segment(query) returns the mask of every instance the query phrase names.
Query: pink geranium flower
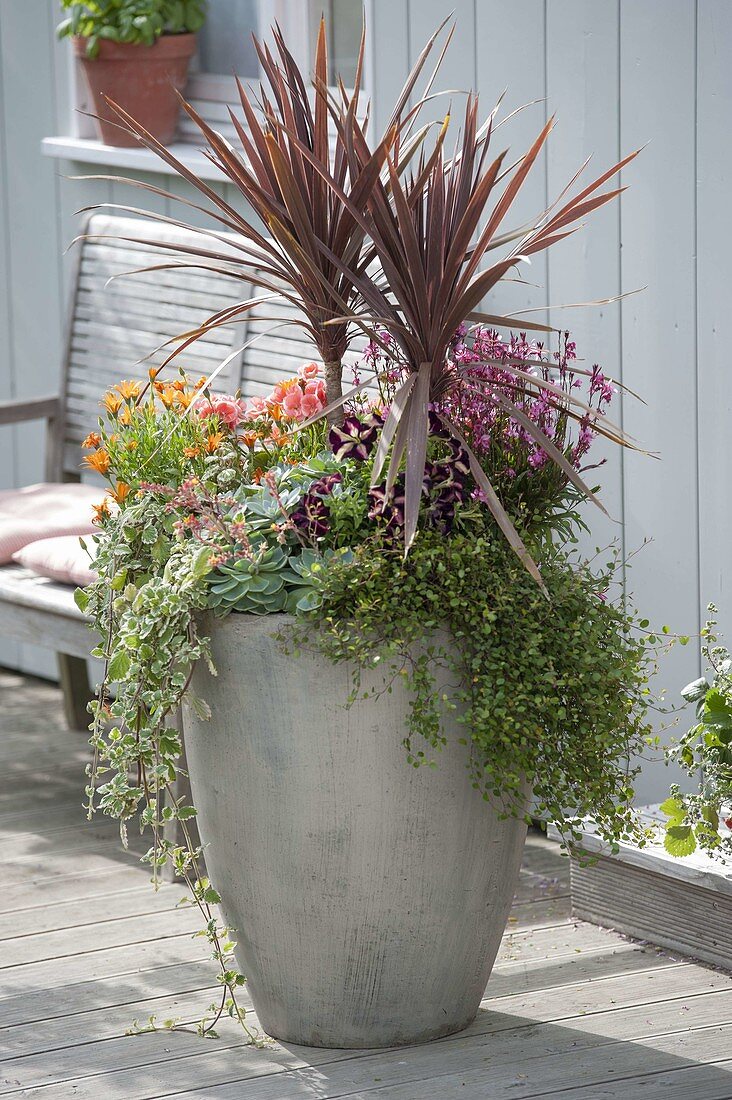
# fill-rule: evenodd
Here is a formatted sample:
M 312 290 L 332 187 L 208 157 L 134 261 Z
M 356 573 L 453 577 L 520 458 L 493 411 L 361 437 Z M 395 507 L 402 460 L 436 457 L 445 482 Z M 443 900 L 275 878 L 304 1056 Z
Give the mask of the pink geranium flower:
M 299 387 L 293 387 L 286 392 L 282 401 L 282 407 L 286 416 L 296 419 L 302 418 L 302 403 L 304 396 Z
M 305 383 L 304 392 L 306 394 L 312 394 L 316 396 L 323 406 L 326 401 L 326 389 L 324 381 L 317 379 L 311 379 Z
M 301 366 L 299 369 L 298 374 L 301 379 L 307 380 L 316 378 L 319 373 L 319 367 L 314 361 Z
M 321 411 L 323 405 L 316 394 L 306 392 L 302 397 L 301 406 L 302 414 L 306 419 Z
M 200 418 L 204 419 L 216 415 L 222 424 L 233 430 L 246 416 L 241 402 L 236 398 L 230 395 L 221 395 L 213 394 L 200 396 L 193 404 L 193 408 Z
M 247 408 L 247 415 L 252 418 L 255 418 L 266 414 L 267 410 L 267 403 L 265 399 L 259 396 L 255 396 L 250 399 Z
M 213 403 L 215 412 L 222 424 L 233 430 L 240 422 L 243 419 L 241 407 L 238 400 L 235 397 L 227 395 L 213 397 Z

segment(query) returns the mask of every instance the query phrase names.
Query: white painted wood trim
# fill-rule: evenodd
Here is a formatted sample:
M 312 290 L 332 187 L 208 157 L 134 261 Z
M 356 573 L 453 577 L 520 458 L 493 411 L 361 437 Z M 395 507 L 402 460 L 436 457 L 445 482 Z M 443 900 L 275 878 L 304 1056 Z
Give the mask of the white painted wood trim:
M 645 824 L 658 826 L 658 840 L 642 849 L 628 843 L 621 843 L 619 852 L 613 855 L 608 844 L 595 835 L 592 825 L 588 823 L 583 834 L 582 845 L 587 852 L 599 855 L 699 887 L 732 896 L 732 866 L 698 851 L 687 857 L 673 857 L 663 848 L 663 837 L 665 817 L 654 805 L 641 808 Z M 552 824 L 546 834 L 552 839 L 561 839 L 558 832 Z
M 149 150 L 142 148 L 124 148 L 108 146 L 96 140 L 61 135 L 42 138 L 41 151 L 44 156 L 70 161 L 152 172 L 172 176 L 178 176 L 174 169 Z M 205 180 L 221 183 L 226 178 L 194 145 L 187 143 L 177 143 L 169 146 L 170 152 L 188 168 Z

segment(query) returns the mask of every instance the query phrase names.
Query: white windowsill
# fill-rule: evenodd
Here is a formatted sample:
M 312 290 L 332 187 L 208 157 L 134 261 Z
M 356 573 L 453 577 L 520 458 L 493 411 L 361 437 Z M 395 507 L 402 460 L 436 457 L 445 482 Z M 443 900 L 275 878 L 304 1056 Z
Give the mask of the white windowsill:
M 43 155 L 59 159 L 119 168 L 159 173 L 172 176 L 177 175 L 174 169 L 147 148 L 124 148 L 109 146 L 96 140 L 66 136 L 53 136 L 42 139 L 41 148 Z M 170 152 L 188 168 L 205 180 L 220 183 L 226 178 L 194 145 L 180 142 L 169 146 Z

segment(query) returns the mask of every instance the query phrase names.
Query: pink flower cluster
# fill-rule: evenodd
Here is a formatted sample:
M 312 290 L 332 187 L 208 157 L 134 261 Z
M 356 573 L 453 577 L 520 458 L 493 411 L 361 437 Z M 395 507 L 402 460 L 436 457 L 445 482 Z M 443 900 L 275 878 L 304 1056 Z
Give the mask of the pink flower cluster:
M 218 417 L 220 423 L 233 430 L 248 418 L 246 402 L 231 395 L 205 394 L 194 401 L 193 408 L 200 418 L 204 419 L 214 416 Z
M 311 362 L 299 367 L 298 376 L 276 384 L 271 393 L 266 397 L 255 397 L 250 400 L 247 407 L 247 413 L 250 419 L 270 416 L 274 413 L 275 420 L 281 417 L 301 422 L 321 412 L 326 407 L 326 391 L 325 382 L 319 377 L 320 369 L 316 363 Z
M 205 394 L 198 397 L 192 405 L 199 418 L 217 417 L 220 423 L 233 431 L 243 422 L 266 418 L 278 421 L 284 418 L 301 422 L 319 413 L 326 405 L 326 383 L 319 377 L 320 369 L 316 363 L 311 362 L 299 367 L 298 376 L 276 384 L 271 393 L 265 397 L 252 397 L 248 401 L 224 394 Z
M 506 342 L 496 331 L 477 328 L 472 331 L 470 344 L 464 343 L 460 333 L 453 348 L 454 383 L 435 408 L 463 427 L 476 453 L 481 457 L 505 455 L 507 462 L 504 474 L 515 477 L 521 455 L 530 470 L 538 470 L 550 460 L 548 454 L 520 418 L 512 415 L 508 402 L 562 450 L 578 470 L 595 437 L 594 423 L 597 414 L 603 414 L 614 393 L 613 387 L 597 365 L 588 373 L 584 399 L 591 410 L 574 422 L 557 405 L 556 388 L 568 394 L 583 387 L 581 373 L 573 365 L 576 358 L 576 347 L 566 332 L 560 349 L 550 360 L 542 343 L 527 340 L 526 334 L 512 335 Z M 528 392 L 523 390 L 523 382 L 509 368 L 511 363 L 527 374 L 555 387 L 555 392 L 541 386 L 529 386 Z M 576 437 L 570 430 L 573 422 L 576 426 Z

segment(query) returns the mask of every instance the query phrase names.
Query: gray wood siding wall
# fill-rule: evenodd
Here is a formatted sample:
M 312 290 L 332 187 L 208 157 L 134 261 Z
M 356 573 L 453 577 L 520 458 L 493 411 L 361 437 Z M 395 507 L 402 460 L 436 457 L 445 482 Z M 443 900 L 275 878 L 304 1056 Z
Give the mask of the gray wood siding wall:
M 527 277 L 534 286 L 505 286 L 500 306 L 522 308 L 607 297 L 645 286 L 645 291 L 612 306 L 551 312 L 552 321 L 572 328 L 582 353 L 645 397 L 647 405 L 629 400 L 615 410 L 628 430 L 661 459 L 610 452 L 603 472 L 604 496 L 617 523 L 593 516 L 594 545 L 619 538 L 626 555 L 652 540 L 631 562 L 626 583 L 649 618 L 681 632 L 698 633 L 709 600 L 719 603 L 722 623 L 732 624 L 726 553 L 732 532 L 732 504 L 727 485 L 732 452 L 724 310 L 729 308 L 730 280 L 725 267 L 732 243 L 728 149 L 732 106 L 732 4 L 727 0 L 394 0 L 371 0 L 376 82 L 373 95 L 377 125 L 386 121 L 389 106 L 429 32 L 454 8 L 458 27 L 443 71 L 443 88 L 477 87 L 486 112 L 505 88 L 507 110 L 537 100 L 496 135 L 521 153 L 551 112 L 559 117 L 547 156 L 535 167 L 515 217 L 531 216 L 562 187 L 589 153 L 596 171 L 645 141 L 650 144 L 621 180 L 630 187 L 618 203 L 592 217 L 584 231 L 534 262 Z M 65 264 L 59 255 L 73 235 L 73 210 L 91 201 L 130 201 L 119 185 L 75 183 L 61 177 L 90 169 L 40 158 L 41 137 L 69 131 L 67 46 L 54 42 L 55 0 L 2 0 L 0 18 L 0 396 L 23 396 L 53 389 L 57 378 Z M 33 428 L 0 433 L 0 486 L 19 484 L 40 476 L 40 432 Z M 674 700 L 679 686 L 699 673 L 694 642 L 664 659 L 660 680 Z M 662 795 L 670 775 L 659 765 L 647 767 L 639 794 L 649 802 Z M 39 657 L 0 643 L 0 660 L 37 668 Z

